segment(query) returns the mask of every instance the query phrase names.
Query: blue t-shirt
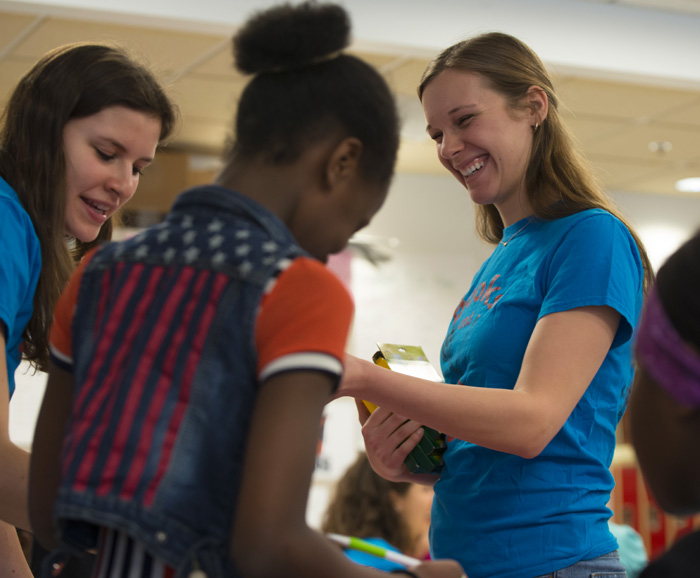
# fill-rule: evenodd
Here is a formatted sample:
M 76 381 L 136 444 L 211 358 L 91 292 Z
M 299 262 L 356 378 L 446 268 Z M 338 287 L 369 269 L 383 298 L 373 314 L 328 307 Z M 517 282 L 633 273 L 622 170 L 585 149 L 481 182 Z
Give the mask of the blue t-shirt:
M 347 557 L 358 564 L 374 568 L 388 572 L 395 570 L 405 569 L 405 566 L 396 562 L 375 556 L 365 552 L 352 549 L 347 549 L 343 551 Z M 380 538 L 370 538 L 362 538 L 362 540 L 395 552 L 401 552 L 385 540 Z
M 6 335 L 6 356 L 10 398 L 15 388 L 14 374 L 21 360 L 22 334 L 33 312 L 33 300 L 41 268 L 41 254 L 39 242 L 29 215 L 22 206 L 15 191 L 0 176 L 0 247 L 2 251 L 0 258 L 0 320 L 5 327 Z
M 432 558 L 455 558 L 461 562 L 470 578 L 533 578 L 615 550 L 617 545 L 607 525 L 611 513 L 607 506 L 614 481 L 609 469 L 615 446 L 615 430 L 627 404 L 633 373 L 631 339 L 643 301 L 643 268 L 634 239 L 622 222 L 603 210 L 595 209 L 552 221 L 534 220 L 514 236 L 526 224 L 525 218 L 505 229 L 503 239 L 513 236 L 506 246 L 498 245 L 476 275 L 470 289 L 455 312 L 441 351 L 442 372 L 448 383 L 504 389 L 514 388 L 529 339 L 537 322 L 542 316 L 584 306 L 610 306 L 621 314 L 621 320 L 611 348 L 593 381 L 560 431 L 537 458 L 527 459 L 457 440 L 448 442 L 443 472 L 435 487 L 431 532 Z

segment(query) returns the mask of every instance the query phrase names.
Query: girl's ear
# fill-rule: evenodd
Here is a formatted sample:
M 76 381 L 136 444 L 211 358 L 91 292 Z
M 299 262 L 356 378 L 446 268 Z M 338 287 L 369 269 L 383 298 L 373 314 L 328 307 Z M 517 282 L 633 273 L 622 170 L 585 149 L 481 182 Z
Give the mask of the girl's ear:
M 532 118 L 533 126 L 542 124 L 547 117 L 548 111 L 548 97 L 545 91 L 540 86 L 534 85 L 528 89 L 526 94 L 527 104 Z
M 355 137 L 348 137 L 341 140 L 332 150 L 326 164 L 325 177 L 327 187 L 331 189 L 344 184 L 355 177 L 359 169 L 359 165 L 363 150 L 363 146 L 361 141 Z

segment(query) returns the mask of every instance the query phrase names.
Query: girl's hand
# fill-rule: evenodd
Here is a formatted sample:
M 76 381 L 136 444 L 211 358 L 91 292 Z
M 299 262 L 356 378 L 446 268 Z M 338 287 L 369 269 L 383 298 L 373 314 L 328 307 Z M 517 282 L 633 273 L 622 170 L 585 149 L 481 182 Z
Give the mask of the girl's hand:
M 405 459 L 420 441 L 423 434 L 421 424 L 379 407 L 371 414 L 361 400 L 356 400 L 366 453 L 374 471 L 384 478 L 393 481 L 414 481 L 404 464 Z
M 343 362 L 343 372 L 341 380 L 337 388 L 332 397 L 334 399 L 346 396 L 357 397 L 361 396 L 360 392 L 365 383 L 364 368 L 367 364 L 372 365 L 374 364 L 347 353 Z
M 452 560 L 435 560 L 426 562 L 412 569 L 412 571 L 421 578 L 468 578 L 460 564 Z M 397 578 L 402 574 L 397 573 Z

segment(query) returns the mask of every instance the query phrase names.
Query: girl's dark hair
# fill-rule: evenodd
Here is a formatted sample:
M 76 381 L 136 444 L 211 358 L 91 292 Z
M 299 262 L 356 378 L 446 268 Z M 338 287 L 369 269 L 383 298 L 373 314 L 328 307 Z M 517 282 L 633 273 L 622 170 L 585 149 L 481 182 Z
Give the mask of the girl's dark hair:
M 656 288 L 665 310 L 670 320 L 682 338 L 700 350 L 700 230 L 691 239 L 687 241 L 667 259 L 659 269 L 656 278 Z
M 40 59 L 20 81 L 11 96 L 3 116 L 3 125 L 0 131 L 0 174 L 16 192 L 21 203 L 30 216 L 41 245 L 42 269 L 34 299 L 34 312 L 24 332 L 24 356 L 38 368 L 46 370 L 48 362 L 48 335 L 56 301 L 67 282 L 75 263 L 93 246 L 111 238 L 114 221 L 114 216 L 103 225 L 96 240 L 86 244 L 76 239 L 69 250 L 65 236 L 65 160 L 63 152 L 63 131 L 69 120 L 91 116 L 110 106 L 122 106 L 158 118 L 161 123 L 161 140 L 166 139 L 174 129 L 177 115 L 175 108 L 152 73 L 129 57 L 123 49 L 99 44 L 71 44 L 53 50 Z
M 334 494 L 325 513 L 322 525 L 322 532 L 354 536 L 360 538 L 382 538 L 402 552 L 410 551 L 413 546 L 410 534 L 394 505 L 391 498 L 392 492 L 402 497 L 410 488 L 412 484 L 405 482 L 390 482 L 374 472 L 365 454 L 361 453 L 356 460 L 346 471 L 336 485 Z
M 350 23 L 346 11 L 338 5 L 310 2 L 294 5 L 287 4 L 263 11 L 252 17 L 233 39 L 233 52 L 238 70 L 253 77 L 244 90 L 238 105 L 233 141 L 230 146 L 230 158 L 244 160 L 262 155 L 268 163 L 283 164 L 294 162 L 306 146 L 335 133 L 342 137 L 357 137 L 363 144 L 361 171 L 365 178 L 388 185 L 393 175 L 399 140 L 399 122 L 394 100 L 388 85 L 376 70 L 358 58 L 340 52 L 349 45 Z
M 486 81 L 488 87 L 501 95 L 512 110 L 523 109 L 524 98 L 532 85 L 541 88 L 547 96 L 549 103 L 548 114 L 534 134 L 529 163 L 525 177 L 525 186 L 530 204 L 536 216 L 543 219 L 554 219 L 592 208 L 601 208 L 616 216 L 626 225 L 638 246 L 645 273 L 645 288 L 653 281 L 653 270 L 642 241 L 593 176 L 593 172 L 587 161 L 576 150 L 573 139 L 559 112 L 559 100 L 548 72 L 539 57 L 519 39 L 501 32 L 489 32 L 459 42 L 441 52 L 429 65 L 424 72 L 418 88 L 418 94 L 421 99 L 425 88 L 442 72 L 449 69 L 478 74 Z M 496 244 L 502 239 L 503 223 L 495 205 L 478 205 L 477 210 L 477 231 L 485 241 Z

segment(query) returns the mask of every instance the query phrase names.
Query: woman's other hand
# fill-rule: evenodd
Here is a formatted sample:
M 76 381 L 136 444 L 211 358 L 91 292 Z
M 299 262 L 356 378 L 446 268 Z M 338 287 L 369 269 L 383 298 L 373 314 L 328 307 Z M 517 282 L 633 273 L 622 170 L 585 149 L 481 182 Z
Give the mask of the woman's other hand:
M 373 469 L 381 476 L 392 481 L 416 481 L 413 475 L 409 473 L 404 463 L 405 459 L 421 440 L 423 433 L 423 429 L 419 423 L 379 407 L 371 413 L 360 399 L 356 401 L 366 452 Z

